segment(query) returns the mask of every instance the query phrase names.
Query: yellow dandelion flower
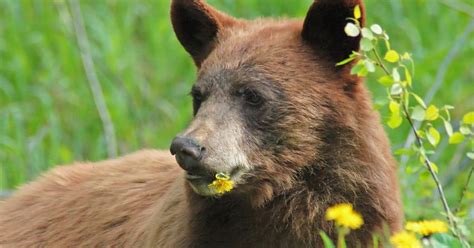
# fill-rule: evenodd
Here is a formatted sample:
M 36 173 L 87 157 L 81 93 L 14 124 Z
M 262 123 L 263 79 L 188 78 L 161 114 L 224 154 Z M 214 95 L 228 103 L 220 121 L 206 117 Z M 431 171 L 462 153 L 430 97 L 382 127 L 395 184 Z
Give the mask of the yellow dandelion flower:
M 219 173 L 215 176 L 216 178 L 212 183 L 208 185 L 209 188 L 213 190 L 218 194 L 222 194 L 226 192 L 228 192 L 232 190 L 234 186 L 234 183 L 227 174 L 223 173 Z
M 402 231 L 395 234 L 390 238 L 390 242 L 394 245 L 395 248 L 422 248 L 421 242 L 418 240 L 414 233 L 409 232 L 405 231 Z
M 444 233 L 448 231 L 448 227 L 446 223 L 442 221 L 438 220 L 433 220 L 429 221 L 407 222 L 406 227 L 405 225 L 406 230 L 414 232 L 420 234 L 424 236 L 429 236 L 436 233 Z
M 334 206 L 329 208 L 326 212 L 326 220 L 330 220 L 335 221 L 336 225 L 349 228 L 352 229 L 356 229 L 360 228 L 363 224 L 364 223 L 362 217 L 358 212 L 354 211 L 352 205 L 347 203 L 342 203 L 344 204 L 338 204 Z

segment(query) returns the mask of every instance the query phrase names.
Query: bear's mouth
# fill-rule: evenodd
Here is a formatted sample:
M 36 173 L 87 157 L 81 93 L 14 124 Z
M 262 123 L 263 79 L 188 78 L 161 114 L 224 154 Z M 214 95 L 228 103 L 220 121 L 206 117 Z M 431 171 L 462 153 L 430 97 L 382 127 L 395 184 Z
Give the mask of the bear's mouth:
M 193 190 L 196 194 L 203 196 L 216 196 L 220 195 L 208 186 L 216 179 L 216 173 L 209 172 L 204 174 L 200 173 L 192 172 L 185 172 L 185 178 L 188 184 Z M 235 187 L 241 180 L 242 176 L 245 173 L 242 167 L 236 166 L 228 173 L 223 173 L 229 176 L 229 180 L 235 183 Z
M 205 179 L 205 177 L 201 175 L 194 174 L 189 172 L 187 172 L 185 176 L 186 179 L 191 181 L 196 180 L 200 180 Z

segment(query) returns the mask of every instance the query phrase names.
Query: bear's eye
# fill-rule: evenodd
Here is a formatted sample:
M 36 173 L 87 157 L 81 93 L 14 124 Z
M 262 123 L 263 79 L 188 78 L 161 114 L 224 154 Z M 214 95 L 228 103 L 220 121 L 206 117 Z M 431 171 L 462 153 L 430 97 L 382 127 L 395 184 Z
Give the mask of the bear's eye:
M 263 103 L 263 98 L 257 91 L 249 89 L 245 89 L 240 91 L 240 93 L 244 100 L 247 104 L 252 106 L 255 107 L 261 106 Z
M 193 87 L 190 93 L 193 99 L 193 109 L 194 115 L 196 115 L 202 103 L 203 99 L 203 95 L 200 90 L 196 87 Z

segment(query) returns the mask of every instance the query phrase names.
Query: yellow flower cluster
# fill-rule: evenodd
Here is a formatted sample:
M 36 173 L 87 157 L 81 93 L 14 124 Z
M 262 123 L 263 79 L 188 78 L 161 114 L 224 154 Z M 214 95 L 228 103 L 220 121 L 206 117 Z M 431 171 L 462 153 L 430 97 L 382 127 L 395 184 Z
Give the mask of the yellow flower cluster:
M 358 212 L 354 211 L 352 204 L 344 203 L 342 204 L 338 204 L 334 206 L 327 209 L 326 214 L 326 220 L 331 220 L 335 221 L 336 225 L 349 228 L 352 229 L 356 229 L 360 228 L 363 224 L 364 223 L 362 217 Z
M 438 220 L 432 220 L 430 221 L 429 221 L 407 222 L 405 229 L 422 235 L 425 236 L 429 236 L 436 233 L 444 233 L 448 231 L 448 228 L 446 223 L 442 221 Z
M 401 232 L 395 234 L 390 238 L 390 242 L 394 245 L 395 248 L 422 248 L 422 246 L 420 242 L 417 238 L 414 233 L 409 232 L 405 231 L 401 231 Z
M 446 223 L 442 221 L 438 220 L 433 220 L 429 221 L 407 222 L 405 228 L 406 230 L 400 232 L 393 235 L 390 239 L 391 243 L 397 248 L 422 248 L 420 241 L 416 237 L 415 233 L 420 234 L 426 237 L 436 233 L 443 233 L 448 231 L 448 227 Z
M 209 188 L 213 190 L 218 194 L 222 194 L 226 192 L 228 192 L 232 190 L 234 186 L 234 183 L 227 174 L 223 173 L 219 173 L 215 176 L 216 178 L 212 183 L 208 185 Z

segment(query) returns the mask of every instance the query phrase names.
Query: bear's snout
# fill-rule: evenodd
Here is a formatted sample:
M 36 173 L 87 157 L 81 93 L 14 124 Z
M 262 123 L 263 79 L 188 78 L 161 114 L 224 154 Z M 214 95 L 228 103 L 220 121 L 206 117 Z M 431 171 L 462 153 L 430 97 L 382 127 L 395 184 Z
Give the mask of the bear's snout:
M 170 149 L 171 154 L 176 156 L 176 159 L 180 167 L 189 173 L 194 174 L 202 174 L 199 171 L 201 166 L 199 162 L 202 158 L 205 151 L 205 148 L 200 145 L 196 140 L 188 137 L 183 137 L 177 136 L 172 142 Z

